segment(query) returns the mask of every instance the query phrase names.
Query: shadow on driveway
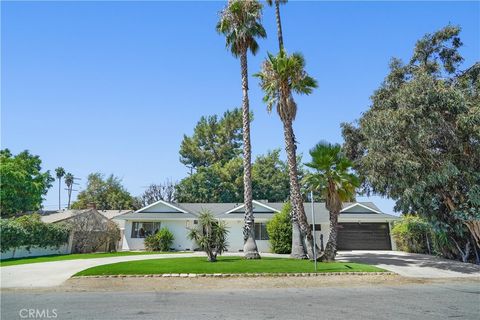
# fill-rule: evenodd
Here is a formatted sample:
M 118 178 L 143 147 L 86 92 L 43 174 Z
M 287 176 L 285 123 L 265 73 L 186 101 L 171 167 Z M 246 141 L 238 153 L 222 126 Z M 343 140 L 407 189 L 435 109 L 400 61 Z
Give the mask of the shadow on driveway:
M 408 253 L 396 251 L 340 251 L 338 255 L 338 260 L 365 263 L 381 267 L 400 274 L 408 276 L 444 276 L 448 275 L 453 276 L 480 276 L 480 266 L 478 265 L 445 259 L 434 256 L 420 254 Z

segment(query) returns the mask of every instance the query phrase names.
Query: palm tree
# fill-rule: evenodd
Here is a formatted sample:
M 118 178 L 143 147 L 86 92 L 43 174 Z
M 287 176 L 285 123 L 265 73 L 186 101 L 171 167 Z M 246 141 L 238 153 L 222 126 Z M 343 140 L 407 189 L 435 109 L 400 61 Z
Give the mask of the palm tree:
M 74 179 L 75 179 L 73 175 L 74 174 L 68 173 L 65 176 L 65 183 L 67 187 L 68 193 L 68 204 L 67 208 L 70 209 L 71 198 L 72 188 L 73 190 Z
M 277 27 L 277 31 L 279 46 L 279 51 L 281 51 L 284 49 L 283 40 L 283 36 L 281 20 L 280 13 L 280 4 L 284 4 L 287 3 L 287 0 L 268 0 L 266 1 L 269 6 L 275 5 L 275 10 Z
M 64 175 L 65 175 L 65 171 L 64 168 L 60 167 L 59 167 L 55 169 L 57 180 L 58 178 L 59 186 L 59 210 L 61 210 L 61 180 Z
M 314 148 L 309 151 L 312 158 L 311 162 L 305 164 L 309 167 L 315 169 L 314 173 L 308 174 L 305 178 L 305 182 L 310 189 L 319 193 L 325 199 L 326 207 L 330 214 L 330 235 L 324 252 L 320 255 L 320 259 L 324 261 L 332 261 L 335 259 L 337 243 L 338 216 L 343 206 L 343 202 L 350 201 L 354 201 L 356 189 L 359 185 L 359 180 L 355 174 L 351 173 L 352 163 L 342 152 L 341 146 L 337 144 L 333 145 L 325 142 L 320 142 Z
M 245 242 L 244 247 L 245 258 L 252 259 L 256 259 L 260 258 L 255 240 L 254 231 L 254 222 L 252 198 L 251 157 L 250 128 L 250 118 L 248 88 L 248 72 L 247 55 L 248 51 L 255 55 L 259 48 L 256 38 L 266 38 L 266 32 L 261 23 L 262 5 L 257 1 L 229 0 L 228 4 L 221 13 L 220 20 L 217 24 L 216 28 L 218 32 L 224 35 L 226 39 L 226 45 L 234 56 L 240 58 L 243 96 L 242 103 L 243 131 L 243 151 L 244 181 L 244 193 L 245 215 L 244 238 Z
M 202 250 L 206 252 L 209 262 L 217 262 L 217 255 L 221 254 L 228 249 L 227 236 L 229 231 L 225 222 L 216 219 L 210 211 L 204 211 L 200 213 L 198 220 L 199 223 L 197 227 L 189 230 L 187 237 L 195 242 Z
M 264 101 L 267 105 L 268 110 L 270 113 L 274 105 L 283 124 L 288 166 L 289 167 L 290 189 L 290 196 L 293 208 L 292 213 L 292 257 L 299 258 L 313 257 L 313 239 L 310 228 L 305 213 L 298 177 L 298 172 L 296 152 L 296 144 L 293 126 L 297 111 L 297 106 L 293 98 L 292 94 L 310 94 L 317 85 L 316 80 L 309 76 L 305 70 L 305 61 L 302 55 L 298 53 L 289 55 L 283 50 L 276 56 L 269 54 L 262 66 L 262 70 L 254 76 L 260 77 L 260 85 L 264 92 Z M 304 236 L 307 243 L 303 243 Z

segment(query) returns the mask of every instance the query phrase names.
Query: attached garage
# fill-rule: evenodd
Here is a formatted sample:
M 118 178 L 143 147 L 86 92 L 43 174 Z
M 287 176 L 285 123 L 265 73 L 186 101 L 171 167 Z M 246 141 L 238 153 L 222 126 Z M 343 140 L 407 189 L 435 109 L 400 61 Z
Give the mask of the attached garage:
M 337 244 L 338 250 L 391 250 L 392 248 L 388 223 L 339 223 Z

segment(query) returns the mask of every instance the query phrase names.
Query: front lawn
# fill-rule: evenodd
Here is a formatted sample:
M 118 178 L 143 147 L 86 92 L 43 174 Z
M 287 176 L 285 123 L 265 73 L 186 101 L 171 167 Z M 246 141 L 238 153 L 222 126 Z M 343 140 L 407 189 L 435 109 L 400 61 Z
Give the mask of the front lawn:
M 286 258 L 263 258 L 259 260 L 247 260 L 241 257 L 220 257 L 216 263 L 208 262 L 205 257 L 193 257 L 191 258 L 177 258 L 142 260 L 116 263 L 93 267 L 79 272 L 74 276 L 111 275 L 142 275 L 172 273 L 191 273 L 202 274 L 225 273 L 233 274 L 234 273 L 310 273 L 314 272 L 314 263 L 307 260 L 301 260 Z M 356 263 L 334 262 L 332 263 L 318 263 L 318 272 L 383 272 L 384 270 L 373 266 Z
M 0 260 L 0 267 L 8 266 L 25 264 L 45 262 L 58 261 L 68 260 L 85 259 L 89 259 L 110 257 L 123 256 L 138 255 L 161 254 L 172 254 L 178 252 L 145 252 L 147 251 L 139 252 L 126 251 L 122 252 L 96 253 L 75 254 L 71 254 L 53 255 L 34 257 L 16 258 L 10 259 Z

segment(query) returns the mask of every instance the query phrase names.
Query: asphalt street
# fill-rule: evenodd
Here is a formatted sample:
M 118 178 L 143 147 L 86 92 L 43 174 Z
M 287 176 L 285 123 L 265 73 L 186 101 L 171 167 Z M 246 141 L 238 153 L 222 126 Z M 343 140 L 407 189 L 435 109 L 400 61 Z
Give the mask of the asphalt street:
M 332 287 L 292 289 L 218 290 L 178 292 L 174 291 L 156 292 L 81 292 L 46 291 L 31 292 L 25 291 L 2 291 L 1 308 L 2 319 L 172 319 L 335 319 L 473 319 L 480 320 L 480 286 L 478 281 L 452 282 L 382 286 Z

